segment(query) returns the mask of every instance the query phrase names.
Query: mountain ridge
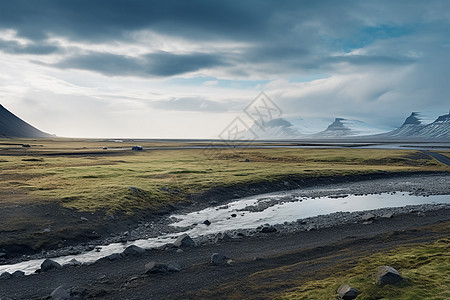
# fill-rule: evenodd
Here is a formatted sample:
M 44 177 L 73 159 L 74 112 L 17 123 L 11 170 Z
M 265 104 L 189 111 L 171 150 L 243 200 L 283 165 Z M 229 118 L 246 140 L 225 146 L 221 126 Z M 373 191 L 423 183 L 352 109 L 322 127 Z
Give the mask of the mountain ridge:
M 8 110 L 2 105 L 0 103 L 0 137 L 4 137 L 33 138 L 41 138 L 52 137 L 53 135 L 47 133 L 40 130 L 21 119 Z

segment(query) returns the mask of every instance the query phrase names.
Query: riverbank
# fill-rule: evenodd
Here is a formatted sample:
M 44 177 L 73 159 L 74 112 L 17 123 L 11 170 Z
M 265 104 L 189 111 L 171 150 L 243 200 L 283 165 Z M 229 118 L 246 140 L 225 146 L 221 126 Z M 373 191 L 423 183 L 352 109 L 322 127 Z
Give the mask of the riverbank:
M 433 242 L 450 234 L 448 208 L 427 212 L 423 215 L 413 212 L 397 215 L 392 218 L 381 218 L 369 224 L 355 223 L 334 226 L 317 230 L 288 233 L 277 232 L 186 248 L 181 253 L 174 248 L 147 251 L 143 256 L 129 257 L 115 261 L 103 261 L 87 266 L 75 266 L 19 278 L 13 278 L 0 280 L 0 296 L 15 299 L 36 299 L 48 297 L 52 291 L 61 285 L 83 293 L 86 298 L 101 299 L 194 299 L 212 298 L 219 299 L 237 299 L 241 297 L 252 299 L 268 298 L 282 292 L 289 287 L 295 287 L 300 281 L 291 281 L 298 276 L 318 278 L 326 276 L 326 270 L 342 263 L 344 257 L 347 266 L 367 254 L 379 252 L 401 245 Z M 161 275 L 144 275 L 145 264 L 151 261 L 166 263 L 173 260 L 183 268 L 180 272 Z M 259 276 L 260 272 L 292 265 L 303 263 L 304 268 L 291 269 L 276 281 L 266 281 L 264 276 Z M 221 253 L 233 260 L 229 266 L 214 266 L 210 264 L 210 258 L 213 253 Z
M 166 234 L 181 232 L 185 228 L 177 228 L 169 225 L 175 221 L 168 218 L 171 213 L 184 214 L 201 210 L 212 206 L 223 205 L 235 200 L 239 196 L 261 194 L 275 189 L 292 191 L 296 196 L 285 197 L 281 200 L 275 199 L 259 203 L 256 207 L 248 208 L 254 211 L 283 202 L 294 201 L 299 198 L 344 197 L 350 194 L 361 195 L 402 192 L 418 196 L 443 195 L 450 194 L 450 177 L 449 173 L 399 173 L 375 174 L 355 176 L 303 179 L 297 182 L 289 181 L 255 185 L 244 190 L 225 190 L 209 191 L 203 196 L 192 198 L 189 205 L 183 204 L 158 214 L 151 212 L 142 212 L 138 215 L 106 218 L 101 214 L 75 212 L 65 209 L 53 208 L 51 218 L 54 224 L 48 226 L 51 232 L 44 232 L 45 227 L 40 229 L 32 227 L 19 233 L 13 231 L 2 235 L 2 241 L 6 240 L 9 235 L 10 246 L 3 246 L 3 252 L 8 253 L 3 259 L 3 264 L 15 263 L 26 260 L 79 254 L 93 249 L 98 246 L 116 243 L 156 237 Z M 28 207 L 24 205 L 1 210 L 4 215 L 3 222 L 7 223 L 8 218 L 17 218 L 21 215 L 44 213 L 48 215 L 48 211 L 42 210 L 49 207 L 35 205 Z M 342 222 L 344 217 L 334 216 L 326 218 L 327 222 L 321 221 L 317 225 L 312 219 L 299 226 L 295 222 L 277 227 L 286 227 L 287 231 L 303 230 L 309 226 L 325 226 Z M 54 241 L 54 247 L 44 245 L 37 253 L 19 241 L 21 237 L 28 243 L 40 242 L 47 240 Z M 71 222 L 75 223 L 76 227 L 69 229 Z M 59 232 L 57 226 L 65 226 Z M 354 220 L 350 216 L 345 218 L 349 220 Z M 291 189 L 302 187 L 296 191 Z M 32 240 L 26 240 L 30 235 Z M 245 234 L 251 231 L 245 230 Z
M 145 256 L 109 262 L 101 261 L 89 266 L 69 267 L 41 274 L 37 274 L 21 278 L 12 278 L 0 281 L 0 291 L 6 291 L 0 295 L 20 299 L 27 299 L 46 296 L 55 288 L 62 284 L 82 288 L 89 297 L 100 298 L 113 298 L 117 294 L 130 299 L 157 298 L 157 294 L 175 298 L 178 293 L 191 293 L 197 288 L 207 289 L 211 285 L 245 277 L 248 272 L 258 272 L 273 265 L 266 265 L 267 259 L 288 256 L 293 252 L 303 253 L 307 249 L 316 249 L 312 252 L 322 255 L 334 255 L 349 242 L 353 245 L 361 244 L 361 247 L 374 248 L 368 241 L 380 241 L 390 236 L 403 235 L 403 230 L 409 231 L 407 236 L 420 241 L 426 234 L 415 235 L 419 227 L 434 224 L 443 224 L 449 221 L 449 205 L 430 205 L 374 210 L 372 216 L 367 212 L 339 213 L 280 224 L 269 224 L 275 229 L 263 232 L 262 228 L 250 230 L 238 230 L 229 233 L 232 239 L 228 241 L 217 241 L 213 235 L 195 239 L 199 246 L 178 253 L 175 248 L 167 247 L 163 249 L 146 251 Z M 341 197 L 351 194 L 369 194 L 403 192 L 424 196 L 435 195 L 449 195 L 450 175 L 441 173 L 384 178 L 353 182 L 317 185 L 299 190 L 297 194 L 303 197 L 322 197 L 326 196 Z M 20 258 L 27 259 L 65 255 L 69 252 L 79 253 L 112 242 L 120 242 L 158 235 L 177 230 L 170 226 L 166 216 L 160 216 L 152 221 L 142 220 L 133 230 L 74 247 L 42 252 L 36 255 Z M 183 270 L 176 274 L 152 277 L 142 276 L 144 264 L 152 259 L 163 262 L 175 261 L 181 265 Z M 232 267 L 220 268 L 211 268 L 208 263 L 210 255 L 215 252 L 224 254 L 237 262 Z M 189 206 L 179 208 L 179 212 L 185 213 L 198 210 L 202 207 L 212 205 L 208 200 Z M 162 284 L 167 280 L 173 280 L 172 284 L 178 288 L 168 290 L 153 284 Z M 252 261 L 254 257 L 267 258 L 263 260 Z M 195 275 L 200 269 L 207 273 L 200 275 Z M 432 233 L 426 241 L 436 238 Z M 446 236 L 449 232 L 441 232 L 439 236 Z M 150 281 L 153 290 L 147 290 Z M 323 252 L 323 247 L 328 248 L 328 252 Z M 242 262 L 242 267 L 235 269 Z M 38 289 L 31 288 L 40 285 Z

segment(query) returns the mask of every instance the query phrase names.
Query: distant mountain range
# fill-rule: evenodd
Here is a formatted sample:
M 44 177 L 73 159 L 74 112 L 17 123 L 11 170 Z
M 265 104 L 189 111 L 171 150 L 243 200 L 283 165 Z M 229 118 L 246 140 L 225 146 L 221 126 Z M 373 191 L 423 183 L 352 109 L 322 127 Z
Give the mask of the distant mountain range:
M 401 127 L 393 131 L 383 134 L 387 137 L 400 138 L 410 137 L 423 138 L 450 138 L 450 113 L 445 115 L 440 116 L 432 122 L 429 121 L 429 118 L 424 118 L 424 114 L 417 112 L 413 112 L 405 121 Z
M 37 138 L 50 137 L 54 135 L 52 135 L 39 130 L 16 116 L 1 105 L 0 106 L 0 137 L 9 137 L 32 138 Z
M 274 119 L 264 123 L 256 122 L 250 128 L 242 137 L 244 139 L 257 139 L 261 140 L 280 139 L 331 139 L 364 137 L 366 139 L 437 139 L 450 141 L 450 113 L 434 118 L 426 114 L 418 112 L 413 112 L 403 123 L 400 127 L 394 130 L 386 132 L 386 130 L 368 124 L 361 121 L 342 118 L 337 118 L 323 131 L 315 132 L 310 125 L 315 122 L 309 122 L 302 119 L 296 119 L 291 122 L 283 118 Z M 16 116 L 1 105 L 0 106 L 0 137 L 42 138 L 55 136 L 39 130 Z M 316 129 L 318 124 L 314 124 Z
M 298 138 L 307 139 L 318 139 L 322 138 L 329 139 L 334 139 L 354 137 L 363 137 L 369 139 L 445 139 L 450 140 L 450 113 L 433 119 L 425 114 L 417 112 L 413 112 L 404 122 L 402 126 L 392 131 L 386 131 L 386 129 L 375 127 L 361 121 L 342 118 L 337 118 L 324 130 L 316 133 L 306 132 L 303 130 L 305 126 L 296 126 L 289 121 L 282 118 L 274 119 L 263 124 L 259 122 L 255 122 L 247 134 L 243 138 L 250 138 L 256 134 L 257 138 L 262 140 L 275 139 L 294 139 Z

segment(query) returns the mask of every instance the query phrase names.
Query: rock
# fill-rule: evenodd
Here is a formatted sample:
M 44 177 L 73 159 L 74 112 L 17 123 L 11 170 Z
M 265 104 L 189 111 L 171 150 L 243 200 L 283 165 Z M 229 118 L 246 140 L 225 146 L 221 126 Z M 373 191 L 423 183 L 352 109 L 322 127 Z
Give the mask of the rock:
M 274 227 L 269 225 L 270 226 L 266 226 L 262 227 L 263 228 L 259 231 L 262 233 L 270 233 L 275 232 L 278 230 Z
M 77 260 L 73 258 L 74 259 L 72 259 L 65 264 L 64 266 L 80 266 L 83 264 Z
M 180 265 L 175 262 L 169 262 L 167 265 L 169 273 L 170 272 L 180 272 L 182 269 Z
M 421 217 L 425 217 L 427 215 L 423 212 L 419 211 L 417 214 L 417 216 Z
M 371 221 L 366 221 L 361 224 L 365 225 L 369 225 L 373 223 L 373 220 L 369 220 Z
M 145 273 L 148 274 L 169 273 L 168 268 L 166 264 L 164 264 L 156 263 L 155 261 L 151 261 L 145 265 Z
M 317 227 L 313 224 L 311 224 L 311 226 L 310 224 L 306 230 L 308 231 L 317 230 Z
M 11 277 L 11 274 L 8 272 L 4 272 L 0 275 L 0 279 L 7 279 Z
M 89 221 L 87 218 L 83 217 L 79 218 L 83 221 Z
M 51 232 L 51 229 L 50 228 L 46 228 L 42 231 L 45 233 L 47 233 Z
M 382 215 L 381 218 L 392 218 L 393 216 L 393 214 L 391 213 L 386 213 Z
M 53 290 L 51 294 L 51 299 L 60 300 L 68 300 L 72 299 L 68 290 L 62 285 Z
M 209 220 L 206 220 L 202 223 L 208 226 L 212 224 L 211 223 Z
M 86 288 L 78 287 L 73 287 L 69 289 L 69 292 L 73 299 L 76 300 L 81 300 L 86 298 L 87 290 Z
M 114 253 L 112 254 L 107 256 L 103 258 L 100 259 L 105 259 L 109 261 L 115 261 L 123 259 L 123 254 L 121 253 Z
M 249 159 L 245 159 L 244 162 L 250 162 L 250 160 Z
M 11 274 L 11 277 L 24 277 L 25 275 L 26 274 L 22 271 L 18 270 L 14 272 Z
M 233 239 L 231 236 L 226 233 L 218 233 L 215 237 L 215 241 L 216 243 L 220 241 L 229 241 Z
M 341 299 L 347 300 L 351 300 L 356 298 L 361 292 L 354 288 L 353 288 L 346 284 L 343 285 L 342 285 L 337 289 L 337 293 Z
M 174 262 L 170 262 L 167 264 L 161 263 L 157 263 L 153 261 L 148 263 L 145 266 L 145 273 L 148 274 L 163 274 L 171 272 L 180 272 L 182 267 L 178 264 Z
M 216 266 L 220 266 L 227 265 L 228 256 L 227 258 L 225 255 L 217 253 L 213 253 L 211 257 L 211 264 Z
M 54 269 L 60 269 L 62 268 L 60 264 L 50 259 L 46 259 L 41 265 L 41 272 L 45 272 Z
M 382 286 L 388 284 L 395 284 L 400 282 L 404 279 L 403 278 L 396 269 L 393 268 L 389 266 L 382 266 L 377 269 L 376 277 L 375 275 L 375 280 L 377 284 Z
M 237 218 L 237 214 L 231 214 L 231 217 L 235 218 L 236 216 Z
M 142 248 L 135 245 L 129 245 L 123 252 L 123 254 L 127 256 L 136 256 L 143 255 L 146 251 L 146 250 Z
M 195 242 L 186 234 L 181 234 L 183 235 L 179 236 L 173 244 L 176 247 L 193 247 L 195 246 Z
M 362 214 L 361 219 L 365 221 L 369 221 L 374 220 L 376 216 L 372 213 L 367 213 L 363 215 Z

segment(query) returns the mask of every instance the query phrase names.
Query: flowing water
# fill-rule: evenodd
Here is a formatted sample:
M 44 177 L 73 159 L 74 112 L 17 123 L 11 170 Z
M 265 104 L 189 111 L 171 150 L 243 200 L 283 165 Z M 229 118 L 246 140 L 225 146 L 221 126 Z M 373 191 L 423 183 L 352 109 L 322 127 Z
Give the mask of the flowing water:
M 186 214 L 176 214 L 169 217 L 173 222 L 171 226 L 190 228 L 180 233 L 163 235 L 155 238 L 144 239 L 122 243 L 113 243 L 105 246 L 101 246 L 94 250 L 80 254 L 51 258 L 62 265 L 66 264 L 73 259 L 83 263 L 92 263 L 101 258 L 114 253 L 120 253 L 131 244 L 147 249 L 156 248 L 173 242 L 175 238 L 183 233 L 187 233 L 193 238 L 209 234 L 214 234 L 230 230 L 255 228 L 265 223 L 274 224 L 279 224 L 309 217 L 342 211 L 349 212 L 369 210 L 390 207 L 402 207 L 408 205 L 443 203 L 450 203 L 450 195 L 420 196 L 413 196 L 406 193 L 399 193 L 364 195 L 345 195 L 338 197 L 307 198 L 298 196 L 293 192 L 281 192 L 254 196 L 236 200 L 226 205 L 217 206 Z M 17 270 L 22 270 L 28 275 L 39 269 L 44 259 L 37 259 L 9 265 L 0 265 L 0 274 L 6 271 L 11 273 Z M 205 220 L 209 220 L 211 225 L 202 224 Z

